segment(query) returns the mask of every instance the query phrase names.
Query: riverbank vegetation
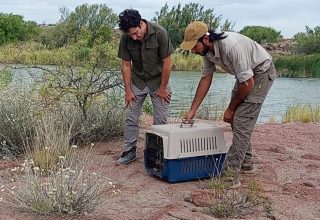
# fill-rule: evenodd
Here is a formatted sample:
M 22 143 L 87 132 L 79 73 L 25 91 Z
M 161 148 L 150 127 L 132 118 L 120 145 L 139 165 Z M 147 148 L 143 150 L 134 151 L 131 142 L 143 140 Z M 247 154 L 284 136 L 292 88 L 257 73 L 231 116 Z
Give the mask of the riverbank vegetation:
M 120 33 L 114 29 L 117 23 L 117 16 L 112 9 L 104 5 L 92 5 L 84 4 L 71 11 L 65 8 L 61 8 L 61 19 L 57 24 L 39 27 L 34 22 L 28 21 L 24 21 L 22 16 L 9 14 L 0 13 L 0 24 L 3 30 L 9 30 L 0 34 L 0 63 L 7 64 L 50 65 L 60 65 L 62 59 L 65 63 L 69 61 L 71 56 L 75 56 L 78 60 L 77 65 L 81 65 L 81 61 L 91 56 L 91 51 L 99 47 L 104 52 L 100 55 L 113 54 L 109 59 L 118 64 L 115 68 L 120 69 L 120 62 L 116 55 Z M 271 50 L 270 52 L 273 56 L 276 67 L 280 76 L 285 77 L 319 77 L 320 67 L 319 55 L 320 53 L 320 26 L 311 29 L 307 25 L 305 33 L 298 33 L 293 37 L 290 49 L 286 54 L 279 54 L 275 51 Z M 151 20 L 161 25 L 166 29 L 175 48 L 178 48 L 183 38 L 184 30 L 188 23 L 194 20 L 202 20 L 206 22 L 210 29 L 226 31 L 233 31 L 235 23 L 227 19 L 223 20 L 221 15 L 214 14 L 214 8 L 205 9 L 203 5 L 195 3 L 191 3 L 183 5 L 179 4 L 170 8 L 166 3 L 160 10 L 155 12 L 155 16 Z M 255 40 L 263 45 L 282 41 L 281 32 L 271 27 L 255 26 L 246 26 L 239 32 Z M 176 50 L 173 56 L 173 70 L 184 71 L 200 71 L 202 64 L 201 57 L 189 54 Z M 223 71 L 221 68 L 217 71 Z
M 310 122 L 315 123 L 319 123 L 320 121 L 320 106 L 300 105 L 297 104 L 288 108 L 284 117 L 283 120 L 284 123 L 293 122 L 299 122 L 308 123 Z

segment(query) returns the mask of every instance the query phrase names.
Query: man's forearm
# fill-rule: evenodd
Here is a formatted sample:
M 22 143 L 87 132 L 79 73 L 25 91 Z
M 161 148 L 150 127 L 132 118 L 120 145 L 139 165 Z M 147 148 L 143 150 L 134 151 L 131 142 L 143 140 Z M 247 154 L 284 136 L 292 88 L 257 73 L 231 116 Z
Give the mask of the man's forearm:
M 239 85 L 238 89 L 232 98 L 229 104 L 228 108 L 232 110 L 236 110 L 238 106 L 242 103 L 249 94 L 254 85 L 254 81 L 252 77 L 251 79 L 250 79 L 243 83 L 239 83 Z
M 126 91 L 130 89 L 131 89 L 131 62 L 127 61 L 122 61 L 122 74 L 124 85 Z
M 163 67 L 161 77 L 161 83 L 160 87 L 164 88 L 168 88 L 167 87 L 169 80 L 171 69 L 172 62 L 171 59 L 171 55 L 167 57 L 168 58 L 163 59 Z
M 198 109 L 206 95 L 211 85 L 212 81 L 212 74 L 208 74 L 208 75 L 202 78 L 201 79 L 198 85 L 197 89 L 196 94 L 192 103 L 191 108 L 190 110 L 196 112 L 197 108 Z

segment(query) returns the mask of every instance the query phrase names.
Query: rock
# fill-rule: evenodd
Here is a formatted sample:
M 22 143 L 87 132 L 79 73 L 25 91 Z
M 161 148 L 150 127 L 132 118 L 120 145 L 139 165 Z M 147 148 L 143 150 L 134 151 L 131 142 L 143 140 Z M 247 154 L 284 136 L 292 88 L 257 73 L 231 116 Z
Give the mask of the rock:
M 315 188 L 315 185 L 313 183 L 309 182 L 303 182 L 304 185 L 310 187 Z
M 203 189 L 197 189 L 191 193 L 190 197 L 185 199 L 185 201 L 188 201 L 194 204 L 195 206 L 200 207 L 207 207 L 211 205 L 212 204 L 215 197 L 215 194 L 213 190 Z

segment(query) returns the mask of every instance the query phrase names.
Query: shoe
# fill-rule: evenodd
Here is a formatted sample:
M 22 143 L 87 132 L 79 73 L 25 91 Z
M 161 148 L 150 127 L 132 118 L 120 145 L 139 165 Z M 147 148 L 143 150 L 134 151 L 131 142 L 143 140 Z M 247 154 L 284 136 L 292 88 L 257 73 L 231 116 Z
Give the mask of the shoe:
M 244 163 L 241 165 L 241 169 L 240 172 L 244 174 L 254 174 L 256 170 L 254 165 L 252 164 L 254 163 Z
M 135 160 L 136 160 L 137 156 L 136 158 L 136 148 L 132 148 L 132 149 L 128 151 L 124 151 L 121 155 L 120 157 L 116 162 L 118 165 L 127 164 Z

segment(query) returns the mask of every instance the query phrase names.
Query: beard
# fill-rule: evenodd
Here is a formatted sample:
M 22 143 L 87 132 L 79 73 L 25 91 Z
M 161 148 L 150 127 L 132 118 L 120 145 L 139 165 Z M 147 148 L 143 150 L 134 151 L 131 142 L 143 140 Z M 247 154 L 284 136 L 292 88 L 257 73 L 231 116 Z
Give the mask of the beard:
M 201 52 L 196 52 L 196 54 L 202 56 L 207 56 L 205 55 L 209 52 L 210 48 L 206 46 L 205 46 L 204 50 Z
M 205 45 L 203 41 L 199 41 L 203 44 L 204 50 L 201 52 L 196 52 L 196 54 L 202 56 L 206 56 L 207 52 L 208 53 L 210 49 L 207 45 Z

